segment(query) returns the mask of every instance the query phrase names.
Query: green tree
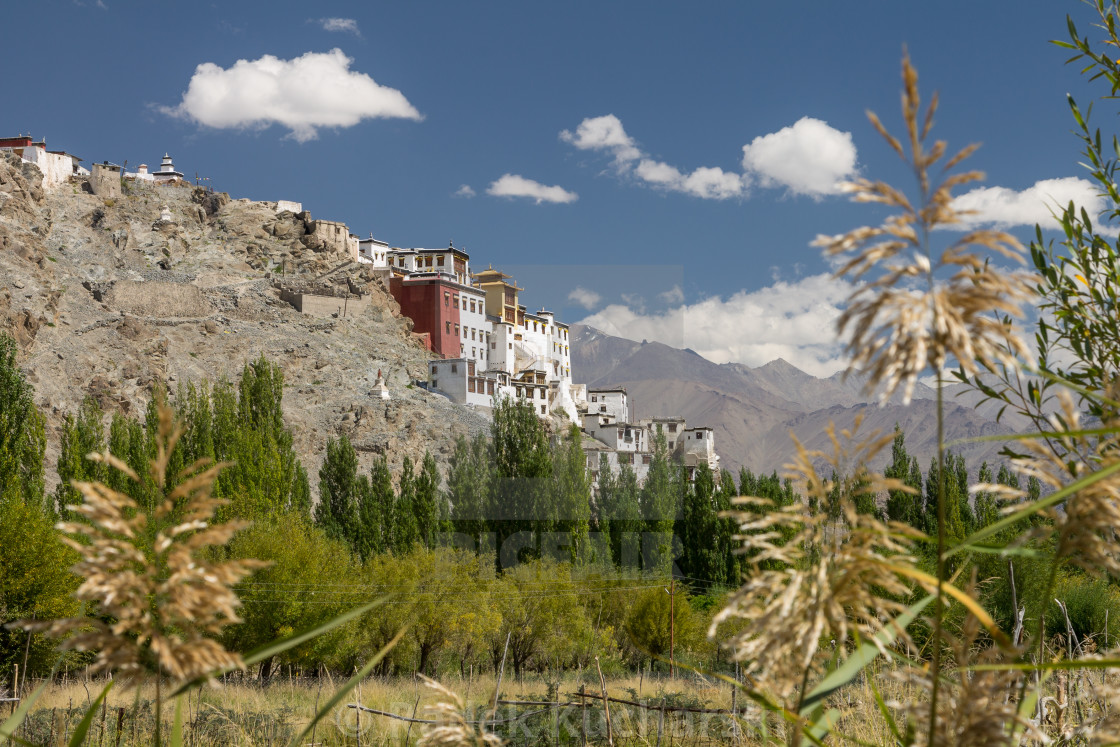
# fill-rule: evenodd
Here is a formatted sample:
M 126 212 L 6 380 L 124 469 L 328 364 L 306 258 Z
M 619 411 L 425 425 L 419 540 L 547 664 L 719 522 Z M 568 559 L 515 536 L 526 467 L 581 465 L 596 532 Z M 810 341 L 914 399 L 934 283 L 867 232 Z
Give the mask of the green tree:
M 419 539 L 419 534 L 416 510 L 417 479 L 411 458 L 406 455 L 403 462 L 398 492 L 394 501 L 391 513 L 391 549 L 398 554 L 407 553 Z
M 471 440 L 461 435 L 457 440 L 449 464 L 447 487 L 453 527 L 472 549 L 482 550 L 481 540 L 489 525 L 489 517 L 491 474 L 490 446 L 486 438 L 480 435 Z
M 63 543 L 54 527 L 55 517 L 41 501 L 24 501 L 16 497 L 0 501 L 0 672 L 12 672 L 13 666 L 19 663 L 22 673 L 44 675 L 49 672 L 55 660 L 55 641 L 43 634 L 27 634 L 21 630 L 7 628 L 8 623 L 33 618 L 44 620 L 74 616 L 78 606 L 72 595 L 81 580 L 68 569 L 78 560 L 77 554 Z M 28 665 L 24 667 L 23 658 L 25 650 L 28 654 Z
M 699 644 L 703 638 L 703 632 L 689 603 L 686 591 L 679 585 L 671 597 L 668 588 L 656 587 L 639 593 L 634 600 L 625 624 L 625 630 L 634 646 L 645 654 L 650 661 L 665 660 L 669 659 L 671 643 L 675 648 L 672 655 L 678 660 L 683 652 Z
M 923 510 L 922 486 L 920 470 L 915 481 L 916 458 L 911 456 L 906 450 L 904 433 L 896 422 L 894 439 L 892 445 L 892 461 L 883 474 L 888 478 L 898 480 L 915 491 L 911 493 L 901 490 L 889 490 L 885 513 L 888 519 L 917 527 L 921 525 Z
M 723 560 L 725 582 L 733 586 L 741 581 L 742 574 L 739 557 L 735 554 L 736 542 L 733 537 L 739 532 L 737 522 L 727 514 L 734 509 L 732 501 L 736 494 L 736 488 L 732 474 L 728 470 L 722 469 L 719 487 L 714 496 L 717 513 L 717 525 L 714 545 L 718 556 Z
M 0 333 L 0 501 L 18 497 L 27 503 L 44 501 L 44 456 L 46 444 L 44 421 L 33 401 L 33 391 L 16 362 L 17 349 L 15 341 L 6 333 Z
M 105 439 L 102 410 L 96 400 L 87 396 L 83 401 L 76 418 L 70 414 L 66 415 L 61 431 L 57 469 L 59 482 L 55 492 L 55 506 L 59 515 L 71 517 L 65 507 L 69 505 L 76 505 L 82 502 L 82 497 L 71 485 L 71 480 L 103 482 L 108 471 L 103 464 L 86 459 L 88 454 L 105 450 Z
M 346 541 L 329 537 L 305 517 L 294 513 L 281 513 L 260 519 L 233 539 L 228 548 L 233 558 L 252 558 L 269 561 L 270 565 L 258 571 L 239 585 L 243 623 L 226 628 L 224 643 L 233 650 L 245 652 L 321 624 L 354 607 L 354 596 L 347 590 L 363 583 L 362 574 L 355 564 Z M 275 664 L 339 666 L 355 653 L 350 646 L 356 629 L 369 622 L 361 619 L 317 637 L 285 653 L 276 661 L 266 661 L 260 671 L 266 679 Z
M 977 528 L 984 528 L 999 519 L 999 513 L 997 503 L 993 494 L 985 490 L 978 490 L 974 498 L 974 518 Z M 978 483 L 983 484 L 993 484 L 994 478 L 990 467 L 986 461 L 981 464 L 978 473 Z
M 556 516 L 554 531 L 557 535 L 563 535 L 567 557 L 560 559 L 575 563 L 591 560 L 589 531 L 591 515 L 590 496 L 591 488 L 586 466 L 586 457 L 582 449 L 580 432 L 577 426 L 571 425 L 564 437 L 554 450 L 552 471 L 553 483 L 553 503 Z
M 531 404 L 506 397 L 500 399 L 494 409 L 491 428 L 494 471 L 490 494 L 489 522 L 497 543 L 497 566 L 499 570 L 520 560 L 538 556 L 540 533 L 552 531 L 556 516 L 551 485 L 552 457 L 544 429 Z
M 328 438 L 326 456 L 319 472 L 320 501 L 315 510 L 315 522 L 331 538 L 344 540 L 354 546 L 357 540 L 358 458 L 356 451 L 344 433 L 338 440 Z
M 721 521 L 717 514 L 714 479 L 711 470 L 705 465 L 700 465 L 696 470 L 692 485 L 685 487 L 680 517 L 676 523 L 676 534 L 682 545 L 681 555 L 678 559 L 678 565 L 684 576 L 692 582 L 698 590 L 705 590 L 711 585 L 723 585 L 727 579 L 726 546 L 720 543 Z
M 645 482 L 642 488 L 640 503 L 645 526 L 642 549 L 644 570 L 655 570 L 666 575 L 671 571 L 674 526 L 678 509 L 678 493 L 673 485 L 679 468 L 671 461 L 665 437 L 662 433 L 656 433 L 654 440 L 654 449 Z
M 431 453 L 426 451 L 420 472 L 414 483 L 414 501 L 413 508 L 419 541 L 422 546 L 431 549 L 437 545 L 441 521 L 446 514 L 445 499 L 440 489 L 440 478 L 435 460 Z
M 262 355 L 258 360 L 245 366 L 236 393 L 228 382 L 219 382 L 211 392 L 212 429 L 199 429 L 199 435 L 212 439 L 215 459 L 233 463 L 219 477 L 219 493 L 232 500 L 227 513 L 250 519 L 280 511 L 294 511 L 306 513 L 310 511 L 310 490 L 307 475 L 294 449 L 293 434 L 284 426 L 282 413 L 283 375 L 280 367 L 267 361 Z M 203 446 L 195 444 L 193 449 L 201 450 Z
M 393 550 L 395 540 L 393 515 L 397 499 L 393 488 L 391 474 L 386 458 L 382 456 L 374 460 L 367 485 L 364 481 L 359 494 L 357 540 L 357 551 L 362 558 L 367 560 L 373 556 Z

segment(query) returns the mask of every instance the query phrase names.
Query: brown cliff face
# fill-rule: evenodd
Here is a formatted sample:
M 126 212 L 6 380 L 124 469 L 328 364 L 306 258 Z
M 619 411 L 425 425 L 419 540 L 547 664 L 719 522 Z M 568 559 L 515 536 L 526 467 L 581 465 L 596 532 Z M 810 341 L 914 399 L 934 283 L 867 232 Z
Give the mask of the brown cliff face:
M 429 449 L 443 466 L 457 436 L 487 429 L 486 418 L 408 384 L 426 376 L 427 352 L 410 337 L 411 325 L 371 271 L 349 263 L 345 256 L 304 245 L 305 217 L 276 212 L 270 204 L 231 199 L 188 186 L 158 186 L 127 181 L 121 198 L 103 200 L 85 191 L 77 181 L 44 194 L 37 168 L 0 154 L 0 277 L 0 326 L 18 341 L 23 366 L 48 422 L 48 477 L 53 473 L 59 427 L 65 414 L 76 410 L 84 396 L 92 395 L 107 409 L 140 414 L 158 382 L 173 392 L 187 381 L 238 377 L 244 364 L 262 355 L 283 367 L 285 378 L 284 414 L 315 491 L 327 437 L 348 433 L 367 467 L 377 452 L 398 467 L 407 453 L 416 461 Z M 317 290 L 368 294 L 370 302 L 359 316 L 317 318 L 300 314 L 280 299 L 280 284 L 309 286 Z M 379 368 L 384 373 L 392 398 L 388 402 L 370 395 Z M 159 220 L 164 205 L 170 209 L 172 221 Z

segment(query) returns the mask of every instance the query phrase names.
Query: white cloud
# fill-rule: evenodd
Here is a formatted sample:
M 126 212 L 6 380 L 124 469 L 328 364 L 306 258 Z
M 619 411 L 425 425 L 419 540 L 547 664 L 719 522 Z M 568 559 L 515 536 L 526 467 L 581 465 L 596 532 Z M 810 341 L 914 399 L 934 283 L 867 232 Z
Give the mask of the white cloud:
M 642 155 L 635 142 L 625 131 L 621 122 L 614 114 L 608 114 L 603 116 L 584 119 L 576 129 L 575 133 L 565 130 L 560 133 L 560 139 L 573 145 L 580 150 L 607 150 L 615 155 L 616 165 L 622 166 L 628 162 L 638 159 Z
M 159 108 L 165 114 L 191 120 L 208 127 L 241 129 L 263 128 L 276 124 L 289 128 L 291 137 L 301 143 L 316 138 L 318 127 L 350 127 L 367 118 L 398 118 L 421 120 L 421 116 L 400 91 L 376 83 L 369 75 L 349 70 L 352 60 L 338 48 L 326 53 L 307 53 L 291 60 L 283 60 L 268 54 L 254 61 L 239 60 L 227 69 L 210 62 L 198 65 L 178 106 Z
M 668 304 L 681 304 L 684 300 L 684 294 L 679 285 L 674 285 L 671 289 L 658 295 L 659 299 Z
M 1052 214 L 1061 212 L 1070 201 L 1083 208 L 1095 219 L 1105 204 L 1093 183 L 1079 177 L 1067 177 L 1039 181 L 1020 192 L 1003 187 L 976 188 L 955 198 L 951 206 L 957 210 L 976 211 L 971 215 L 963 216 L 960 227 L 966 229 L 986 225 L 994 225 L 1002 228 L 1039 225 L 1053 227 L 1055 220 Z
M 635 170 L 636 175 L 644 181 L 651 184 L 668 186 L 682 182 L 684 178 L 680 170 L 666 163 L 642 158 Z
M 642 159 L 634 170 L 634 174 L 640 179 L 648 184 L 671 191 L 684 193 L 706 199 L 727 199 L 742 194 L 746 185 L 744 177 L 732 172 L 725 172 L 717 167 L 700 167 L 687 176 L 671 165 L 649 159 Z
M 851 134 L 834 129 L 821 120 L 805 117 L 778 132 L 758 137 L 750 144 L 743 147 L 743 174 L 716 167 L 699 167 L 690 172 L 653 158 L 640 149 L 614 114 L 583 119 L 574 132 L 564 129 L 559 138 L 581 150 L 606 152 L 613 155 L 616 170 L 656 189 L 687 194 L 704 199 L 724 200 L 744 196 L 755 177 L 764 186 L 783 187 L 794 193 L 816 197 L 837 192 L 837 182 L 854 175 L 857 157 Z
M 742 193 L 744 185 L 743 177 L 736 173 L 726 172 L 717 167 L 700 167 L 684 178 L 680 185 L 679 190 L 701 198 L 722 200 L 737 196 Z
M 577 287 L 568 294 L 568 300 L 573 302 L 587 310 L 591 310 L 598 306 L 601 301 L 601 295 L 593 291 L 581 287 Z
M 494 196 L 513 197 L 527 197 L 534 200 L 538 204 L 543 202 L 556 203 L 570 203 L 578 200 L 578 195 L 574 192 L 567 191 L 559 186 L 547 186 L 535 181 L 521 176 L 507 173 L 492 183 L 487 189 L 487 193 Z
M 757 137 L 748 145 L 743 146 L 743 166 L 745 170 L 756 175 L 763 186 L 784 186 L 794 193 L 816 197 L 837 193 L 837 183 L 854 175 L 857 161 L 857 153 L 850 133 L 842 132 L 815 118 L 803 117 L 796 123 L 777 132 Z
M 704 199 L 722 200 L 741 195 L 747 183 L 740 175 L 714 167 L 701 167 L 686 175 L 675 167 L 663 162 L 654 160 L 637 147 L 636 141 L 626 133 L 621 121 L 613 114 L 584 119 L 574 132 L 563 130 L 559 138 L 581 150 L 603 151 L 613 154 L 615 168 L 621 173 L 629 173 L 645 184 L 660 189 L 688 194 Z
M 627 339 L 659 341 L 672 346 L 691 348 L 704 357 L 719 363 L 733 361 L 754 367 L 782 358 L 801 369 L 816 376 L 828 376 L 846 368 L 847 362 L 835 332 L 835 323 L 853 286 L 826 273 L 787 282 L 776 282 L 771 286 L 752 292 L 741 291 L 726 299 L 715 297 L 659 313 L 646 313 L 621 304 L 611 304 L 579 322 Z
M 474 197 L 476 193 L 474 189 L 467 184 L 463 184 L 454 192 L 454 196 L 467 198 Z
M 350 18 L 327 17 L 318 19 L 318 22 L 325 31 L 351 33 L 357 36 L 361 36 L 356 19 Z

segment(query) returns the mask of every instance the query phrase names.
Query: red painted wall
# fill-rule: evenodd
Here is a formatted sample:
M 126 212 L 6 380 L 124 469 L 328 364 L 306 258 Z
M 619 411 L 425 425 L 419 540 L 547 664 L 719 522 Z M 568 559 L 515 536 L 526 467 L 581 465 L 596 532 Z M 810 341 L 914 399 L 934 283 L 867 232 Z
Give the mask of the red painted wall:
M 414 333 L 428 333 L 430 350 L 445 358 L 460 358 L 461 331 L 456 334 L 456 327 L 460 321 L 459 310 L 452 304 L 452 298 L 459 290 L 444 281 L 431 278 L 419 280 L 409 280 L 393 276 L 390 281 L 390 292 L 400 305 L 402 313 L 414 321 Z M 447 331 L 447 322 L 450 322 L 450 332 Z
M 28 137 L 13 137 L 9 138 L 0 138 L 0 148 L 25 147 L 31 146 L 32 142 L 32 138 Z

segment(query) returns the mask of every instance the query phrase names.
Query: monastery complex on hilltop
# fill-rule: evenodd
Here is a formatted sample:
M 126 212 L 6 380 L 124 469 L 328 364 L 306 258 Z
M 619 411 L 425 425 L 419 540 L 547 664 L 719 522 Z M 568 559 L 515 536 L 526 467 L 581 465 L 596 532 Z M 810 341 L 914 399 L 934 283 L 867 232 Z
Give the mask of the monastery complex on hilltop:
M 596 483 L 603 455 L 613 473 L 628 464 L 643 483 L 651 464 L 657 436 L 662 435 L 672 456 L 683 464 L 691 481 L 700 465 L 707 465 L 719 480 L 719 461 L 711 427 L 688 427 L 680 416 L 633 420 L 626 390 L 620 387 L 594 388 L 572 384 L 570 329 L 548 309 L 529 312 L 515 279 L 492 267 L 472 273 L 468 253 L 452 244 L 442 249 L 399 248 L 374 238 L 360 239 L 343 222 L 312 219 L 299 202 L 281 200 L 265 203 L 278 214 L 288 212 L 302 219 L 319 246 L 346 257 L 350 263 L 373 267 L 413 325 L 413 332 L 433 355 L 423 387 L 463 406 L 489 408 L 502 396 L 525 401 L 541 419 L 556 418 L 580 425 L 588 469 Z M 0 139 L 0 150 L 13 152 L 42 171 L 44 189 L 51 190 L 76 178 L 88 183 L 90 191 L 104 199 L 120 197 L 125 179 L 169 186 L 185 182 L 182 172 L 176 170 L 170 154 L 164 153 L 159 171 L 150 172 L 144 163 L 133 173 L 107 161 L 93 164 L 89 171 L 79 165 L 82 159 L 62 151 L 47 151 L 45 142 L 22 136 Z M 281 293 L 302 313 L 345 316 L 365 308 L 362 296 L 343 299 L 311 293 Z M 389 397 L 382 383 L 380 396 Z

